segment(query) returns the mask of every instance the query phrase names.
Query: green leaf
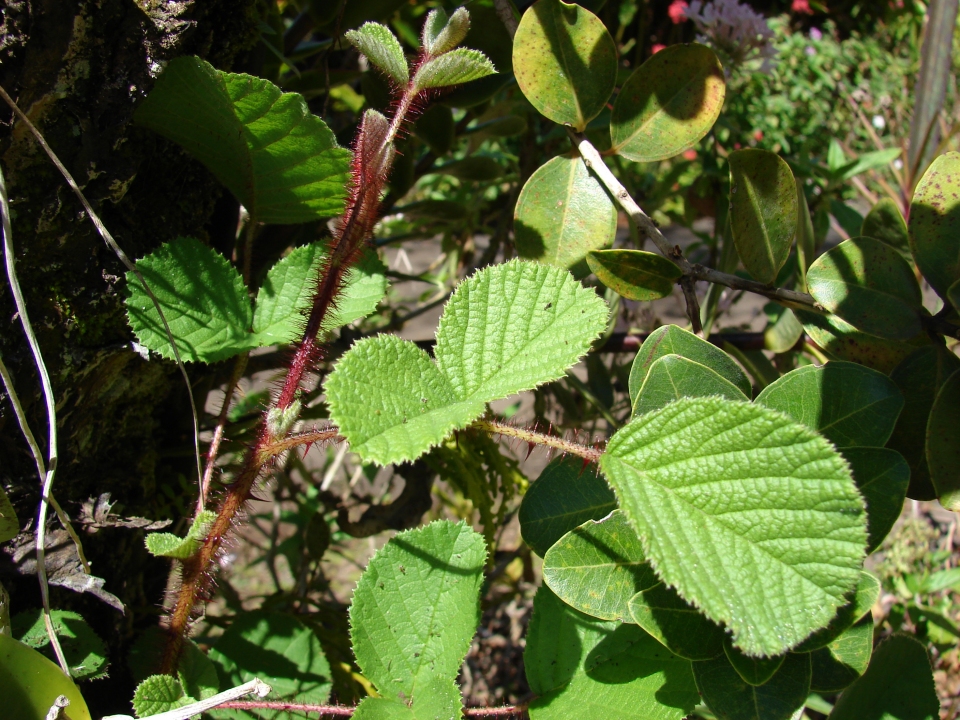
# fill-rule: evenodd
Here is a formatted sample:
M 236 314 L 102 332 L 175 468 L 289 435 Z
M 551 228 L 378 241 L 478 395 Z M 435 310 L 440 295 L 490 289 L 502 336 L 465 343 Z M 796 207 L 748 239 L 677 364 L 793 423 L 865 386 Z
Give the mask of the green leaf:
M 853 363 L 831 362 L 823 366 L 810 365 L 793 370 L 765 388 L 756 398 L 756 402 L 784 413 L 822 434 L 839 448 L 860 447 L 883 447 L 890 437 L 904 402 L 899 390 L 889 378 L 878 372 Z
M 865 673 L 842 694 L 828 720 L 935 720 L 939 717 L 940 705 L 936 692 L 930 663 L 924 646 L 913 638 L 903 635 L 893 635 L 877 647 Z
M 304 313 L 309 311 L 318 271 L 327 251 L 322 243 L 313 243 L 295 249 L 270 269 L 258 293 L 253 320 L 254 343 L 258 346 L 295 342 L 302 332 Z M 348 272 L 335 309 L 326 327 L 332 330 L 371 314 L 385 294 L 387 285 L 384 267 L 374 253 L 368 251 Z
M 764 340 L 765 348 L 776 353 L 782 353 L 787 352 L 793 348 L 803 334 L 803 327 L 797 319 L 792 310 L 775 303 L 769 303 L 763 307 L 768 316 L 768 324 L 764 332 Z
M 949 287 L 947 293 L 947 298 L 957 312 L 960 313 L 960 280 L 959 280 Z
M 603 479 L 593 472 L 584 471 L 581 461 L 571 458 L 557 458 L 546 467 L 524 496 L 518 516 L 522 538 L 540 558 L 564 535 L 589 520 L 598 520 L 607 516 L 617 507 L 615 495 Z
M 811 215 L 806 199 L 802 183 L 797 182 L 798 211 L 798 220 L 796 236 L 797 256 L 801 285 L 800 289 L 804 289 L 806 285 L 806 272 L 815 257 L 817 243 Z
M 267 223 L 301 223 L 337 215 L 343 211 L 349 174 L 350 151 L 338 147 L 334 135 L 324 122 L 310 113 L 301 95 L 285 93 L 268 81 L 248 75 L 221 72 L 199 58 L 186 56 L 173 59 L 134 115 L 135 123 L 153 130 L 175 142 L 201 161 L 237 198 L 256 221 Z
M 479 622 L 479 595 L 486 553 L 484 538 L 462 522 L 435 521 L 427 526 L 397 534 L 371 559 L 357 586 L 350 609 L 351 638 L 357 662 L 362 672 L 376 687 L 382 697 L 389 699 L 417 698 L 421 683 L 437 678 L 452 682 L 456 677 Z
M 182 538 L 170 533 L 162 533 L 156 532 L 148 534 L 145 539 L 145 544 L 148 552 L 157 557 L 168 557 L 185 560 L 191 557 L 195 554 L 206 537 L 217 515 L 212 511 L 206 510 L 197 514 L 186 536 Z
M 185 695 L 179 680 L 169 675 L 152 675 L 137 686 L 133 700 L 134 710 L 138 717 L 144 717 L 164 713 L 189 705 L 192 700 Z
M 680 278 L 682 273 L 676 265 L 658 254 L 636 250 L 604 250 L 589 252 L 586 256 L 587 265 L 600 281 L 623 297 L 637 301 L 650 301 L 671 295 L 674 285 Z
M 106 647 L 101 639 L 78 613 L 70 611 L 53 609 L 51 615 L 53 626 L 74 680 L 84 680 L 100 678 L 106 676 L 107 654 Z M 17 614 L 12 621 L 13 637 L 34 649 L 42 652 L 52 661 L 56 661 L 56 657 L 50 645 L 42 610 L 34 609 Z
M 602 22 L 596 15 L 577 5 L 564 3 L 559 0 L 539 0 L 524 13 L 514 38 L 513 65 L 517 81 L 524 95 L 541 114 L 561 125 L 568 125 L 581 132 L 586 128 L 588 122 L 601 112 L 615 86 L 617 71 L 617 53 L 615 43 Z
M 829 210 L 845 233 L 851 237 L 856 236 L 863 224 L 864 218 L 859 212 L 840 200 L 832 199 L 829 203 Z
M 858 447 L 845 449 L 842 453 L 850 465 L 857 486 L 866 503 L 868 532 L 867 552 L 871 553 L 878 548 L 900 515 L 910 480 L 910 469 L 905 459 L 896 451 L 885 448 Z
M 908 225 L 910 245 L 916 263 L 923 275 L 940 296 L 946 298 L 949 287 L 960 279 L 960 153 L 948 152 L 935 159 L 917 185 L 910 208 Z
M 199 700 L 206 699 L 220 692 L 220 683 L 216 667 L 204 652 L 190 639 L 185 639 L 177 668 L 177 677 L 186 696 Z M 161 628 L 155 625 L 143 632 L 133 645 L 128 656 L 128 664 L 133 680 L 138 683 L 143 681 L 159 668 L 168 637 Z
M 409 81 L 409 69 L 402 47 L 394 34 L 386 26 L 373 22 L 367 22 L 356 30 L 351 30 L 345 33 L 345 37 L 352 44 L 375 66 L 383 72 L 398 86 L 405 86 Z
M 587 270 L 583 263 L 589 252 L 607 247 L 612 244 L 616 233 L 617 211 L 605 189 L 589 171 L 580 157 L 567 155 L 553 158 L 535 171 L 525 184 L 517 201 L 514 218 L 515 240 L 520 257 L 538 260 L 557 267 L 573 269 L 576 275 L 587 275 Z
M 238 615 L 230 626 L 216 641 L 208 657 L 216 666 L 223 687 L 235 687 L 256 677 L 273 687 L 272 699 L 321 704 L 328 700 L 331 688 L 331 674 L 330 667 L 316 634 L 292 615 L 281 613 L 258 610 Z M 212 713 L 215 717 L 244 719 L 263 718 L 281 718 L 285 716 L 284 711 L 264 711 L 219 710 Z
M 3 690 L 3 717 L 20 720 L 45 720 L 57 697 L 64 694 L 70 702 L 69 709 L 70 720 L 91 720 L 91 716 L 79 690 L 72 680 L 65 675 L 58 666 L 36 651 L 5 634 L 0 633 L 0 686 Z
M 703 660 L 715 657 L 723 653 L 724 632 L 720 627 L 709 620 L 694 607 L 682 599 L 675 590 L 661 583 L 631 598 L 629 608 L 633 620 L 674 654 L 689 660 Z
M 780 668 L 787 656 L 787 654 L 770 657 L 754 657 L 743 654 L 730 643 L 728 638 L 724 639 L 723 649 L 728 661 L 734 668 L 742 680 L 752 686 L 760 686 L 766 684 Z
M 0 486 L 0 543 L 5 542 L 15 537 L 19 534 L 19 522 L 15 510 L 10 502 L 6 492 Z
M 745 401 L 750 400 L 735 385 L 713 370 L 704 365 L 677 355 L 670 354 L 658 358 L 650 367 L 642 386 L 637 394 L 633 407 L 633 415 L 638 416 L 661 408 L 683 397 L 697 397 L 718 396 L 733 400 Z
M 584 614 L 601 619 L 631 622 L 629 603 L 631 597 L 651 587 L 659 582 L 643 554 L 640 540 L 622 512 L 617 510 L 601 521 L 589 520 L 579 527 L 569 532 L 551 547 L 544 558 L 543 581 L 562 600 Z
M 712 344 L 675 325 L 667 325 L 659 328 L 650 334 L 641 347 L 632 365 L 629 380 L 629 391 L 631 402 L 635 403 L 649 371 L 654 362 L 665 355 L 674 354 L 694 361 L 709 368 L 734 385 L 748 398 L 752 393 L 752 387 L 749 379 L 737 363 L 727 354 Z
M 880 337 L 895 339 L 910 339 L 921 331 L 922 294 L 911 267 L 899 252 L 882 242 L 868 237 L 860 237 L 845 241 L 821 256 L 811 265 L 807 273 L 808 290 L 819 303 L 861 331 Z
M 180 237 L 137 261 L 136 265 L 159 302 L 177 345 L 181 358 L 185 361 L 215 362 L 252 348 L 249 332 L 253 314 L 244 284 L 239 274 L 222 255 L 192 238 Z M 126 276 L 129 295 L 126 301 L 128 321 L 141 345 L 171 360 L 175 357 L 159 314 L 139 280 L 131 271 Z
M 864 509 L 845 462 L 823 438 L 784 415 L 757 404 L 733 402 L 719 398 L 681 399 L 660 410 L 636 418 L 612 436 L 600 466 L 643 541 L 644 551 L 660 577 L 715 622 L 726 624 L 733 631 L 736 647 L 751 655 L 777 655 L 799 643 L 813 631 L 827 624 L 856 582 L 866 539 Z
M 715 53 L 705 45 L 695 44 L 672 45 L 653 55 L 634 71 L 621 89 L 614 104 L 610 127 L 613 151 L 635 162 L 651 162 L 673 157 L 692 147 L 710 131 L 722 109 L 726 89 L 723 70 Z
M 899 251 L 909 253 L 909 242 L 907 226 L 896 202 L 890 198 L 883 198 L 873 206 L 865 218 L 860 231 L 860 235 L 876 239 Z
M 815 632 L 795 648 L 795 652 L 810 652 L 827 646 L 839 637 L 857 622 L 870 613 L 871 609 L 878 599 L 880 592 L 880 583 L 874 576 L 865 571 L 860 571 L 856 589 L 849 598 L 845 605 L 839 609 L 828 625 Z
M 881 150 L 863 153 L 843 172 L 841 176 L 844 181 L 852 179 L 855 176 L 872 169 L 888 166 L 902 154 L 901 148 L 889 148 Z
M 419 91 L 456 85 L 479 79 L 496 73 L 496 69 L 491 61 L 480 51 L 466 48 L 457 48 L 438 57 L 434 57 L 421 65 L 417 71 L 413 81 L 415 88 Z
M 531 690 L 541 696 L 530 705 L 530 720 L 607 720 L 612 717 L 634 720 L 680 720 L 692 711 L 698 700 L 689 662 L 666 651 L 657 641 L 635 625 L 601 621 L 581 614 L 561 601 L 544 585 L 538 590 L 527 637 L 524 664 Z
M 730 153 L 729 160 L 731 178 L 730 213 L 732 234 L 740 258 L 749 273 L 757 280 L 766 284 L 772 284 L 789 256 L 792 243 L 796 234 L 798 211 L 798 201 L 796 185 L 792 172 L 784 160 L 774 153 L 756 149 L 745 149 Z
M 811 690 L 823 693 L 833 693 L 841 691 L 862 675 L 867 668 L 872 654 L 874 630 L 872 617 L 864 617 L 828 645 L 815 651 L 810 654 L 812 669 Z
M 754 686 L 745 682 L 730 663 L 725 655 L 709 660 L 692 663 L 698 690 L 703 700 L 714 714 L 725 720 L 789 720 L 797 709 L 802 707 L 809 693 L 811 678 L 811 666 L 809 654 L 789 654 L 778 670 L 767 683 L 761 686 Z
M 436 8 L 429 13 L 423 26 L 422 35 L 422 44 L 425 52 L 431 55 L 438 55 L 453 49 L 462 42 L 470 28 L 470 15 L 466 7 L 459 7 L 449 18 L 443 8 Z
M 459 687 L 452 680 L 435 677 L 423 679 L 419 684 L 417 695 L 402 700 L 368 697 L 363 699 L 352 717 L 356 720 L 436 720 L 448 718 L 454 719 L 462 716 L 462 700 Z
M 926 440 L 926 457 L 931 479 L 940 503 L 949 510 L 960 511 L 960 369 L 949 377 L 940 388 L 933 405 L 927 427 Z

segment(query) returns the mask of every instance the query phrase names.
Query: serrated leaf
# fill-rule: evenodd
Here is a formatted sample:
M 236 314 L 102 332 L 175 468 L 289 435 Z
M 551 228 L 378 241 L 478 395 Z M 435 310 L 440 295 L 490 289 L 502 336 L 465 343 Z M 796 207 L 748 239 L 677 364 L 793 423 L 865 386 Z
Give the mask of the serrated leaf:
M 430 55 L 439 55 L 455 48 L 465 37 L 470 27 L 470 15 L 465 7 L 459 7 L 449 18 L 443 8 L 436 8 L 429 13 L 423 26 L 422 35 L 422 44 L 425 51 Z
M 736 646 L 750 655 L 775 655 L 793 647 L 818 628 L 827 624 L 856 582 L 866 540 L 865 517 L 861 499 L 844 461 L 823 438 L 782 414 L 756 404 L 734 402 L 717 398 L 681 399 L 662 409 L 634 419 L 612 437 L 600 465 L 644 543 L 644 550 L 660 577 L 711 619 L 732 629 Z
M 873 206 L 864 219 L 859 234 L 876 239 L 901 252 L 909 253 L 909 240 L 907 226 L 896 202 L 890 198 L 883 198 Z
M 706 366 L 678 355 L 668 354 L 657 359 L 650 367 L 633 405 L 633 415 L 638 416 L 661 408 L 674 401 L 684 397 L 697 397 L 718 396 L 733 400 L 745 401 L 750 400 L 735 385 L 710 368 Z
M 828 645 L 815 651 L 810 654 L 812 669 L 811 691 L 823 693 L 833 693 L 841 691 L 862 675 L 867 668 L 872 654 L 874 630 L 872 617 L 864 617 Z
M 589 171 L 580 157 L 567 155 L 553 158 L 536 170 L 523 186 L 514 213 L 515 240 L 520 257 L 537 260 L 560 268 L 572 269 L 577 276 L 587 275 L 587 271 L 584 261 L 590 251 L 604 248 L 612 244 L 616 233 L 617 211 L 605 189 Z
M 569 458 L 557 458 L 546 467 L 524 496 L 518 515 L 522 538 L 540 558 L 564 535 L 588 520 L 598 520 L 610 514 L 617 506 L 615 494 L 598 474 L 584 470 L 581 460 Z
M 868 537 L 867 552 L 871 553 L 878 548 L 900 515 L 910 481 L 911 471 L 905 459 L 896 451 L 886 448 L 857 447 L 844 449 L 843 454 L 849 463 L 857 486 L 865 501 L 867 510 Z
M 421 65 L 415 75 L 413 81 L 415 88 L 419 91 L 456 85 L 479 79 L 496 73 L 496 69 L 491 61 L 480 51 L 467 48 L 457 48 L 437 57 L 432 58 Z
M 394 34 L 385 26 L 375 22 L 367 22 L 356 30 L 352 30 L 345 33 L 345 37 L 375 66 L 382 71 L 395 83 L 399 86 L 405 86 L 409 80 L 409 69 L 402 47 Z
M 401 701 L 417 696 L 422 682 L 436 677 L 451 682 L 455 679 L 479 622 L 479 593 L 486 554 L 484 538 L 462 522 L 435 521 L 427 526 L 395 535 L 371 560 L 357 585 L 350 611 L 351 639 L 359 667 L 384 698 Z
M 189 705 L 192 700 L 185 695 L 179 680 L 169 675 L 156 675 L 149 677 L 137 686 L 133 700 L 134 710 L 138 717 L 144 717 L 164 713 Z
M 629 605 L 631 616 L 636 623 L 673 653 L 689 660 L 703 660 L 715 657 L 723 652 L 724 632 L 719 626 L 709 620 L 694 607 L 682 599 L 675 590 L 661 583 L 631 598 Z
M 951 375 L 941 386 L 931 409 L 926 436 L 926 457 L 931 479 L 941 505 L 950 510 L 960 511 L 960 369 Z
M 257 677 L 274 689 L 270 699 L 322 704 L 328 700 L 331 688 L 331 671 L 318 637 L 312 630 L 290 614 L 258 610 L 238 615 L 230 626 L 216 641 L 208 656 L 210 661 L 215 665 L 223 687 L 234 687 Z M 284 717 L 284 711 L 254 710 L 218 710 L 211 713 L 214 717 L 247 720 Z
M 795 648 L 795 652 L 810 652 L 826 646 L 831 643 L 857 622 L 869 613 L 879 597 L 880 591 L 880 583 L 874 576 L 865 571 L 860 571 L 856 588 L 828 625 L 816 631 Z
M 765 348 L 775 353 L 782 353 L 787 352 L 793 348 L 803 334 L 803 327 L 791 309 L 779 305 L 775 303 L 770 303 L 763 307 L 768 316 L 768 324 L 764 332 L 764 344 Z
M 732 234 L 740 258 L 749 273 L 757 280 L 766 284 L 773 284 L 789 255 L 796 232 L 798 213 L 798 201 L 796 185 L 792 172 L 784 160 L 774 153 L 756 148 L 733 151 L 729 157 L 731 181 L 730 200 L 730 214 Z
M 665 355 L 674 354 L 694 361 L 709 368 L 734 385 L 749 398 L 752 393 L 752 387 L 749 379 L 740 367 L 729 355 L 705 340 L 675 325 L 666 325 L 652 332 L 642 345 L 632 365 L 629 380 L 629 392 L 632 404 L 636 402 L 637 397 L 649 371 L 654 362 Z
M 822 434 L 839 448 L 860 447 L 883 447 L 890 437 L 904 403 L 901 393 L 890 379 L 881 373 L 853 363 L 830 362 L 821 367 L 810 365 L 793 370 L 765 388 L 756 398 L 756 402 L 784 413 Z
M 237 198 L 257 221 L 267 223 L 302 223 L 339 214 L 344 209 L 351 153 L 337 145 L 334 135 L 324 122 L 310 113 L 302 96 L 284 92 L 268 81 L 248 75 L 221 72 L 199 58 L 186 56 L 173 59 L 134 115 L 135 122 L 174 141 L 203 163 Z
M 627 299 L 639 301 L 651 301 L 670 295 L 676 282 L 683 275 L 676 265 L 658 254 L 636 250 L 604 250 L 589 252 L 585 258 L 590 269 L 597 277 L 605 285 Z
M 294 342 L 302 332 L 304 313 L 309 311 L 318 271 L 326 252 L 322 243 L 313 243 L 295 249 L 271 268 L 258 292 L 253 320 L 254 343 L 259 346 Z M 332 330 L 369 315 L 375 308 L 386 292 L 387 283 L 383 265 L 373 252 L 367 252 L 348 272 L 335 309 L 326 327 Z
M 462 715 L 462 700 L 459 687 L 452 680 L 441 678 L 431 678 L 419 683 L 417 695 L 402 700 L 368 697 L 363 699 L 352 716 L 356 720 L 439 720 L 448 718 L 455 719 Z
M 935 688 L 933 676 L 926 650 L 920 642 L 908 636 L 898 634 L 890 637 L 877 647 L 865 673 L 843 692 L 830 715 L 829 720 L 932 720 L 939 717 L 940 705 Z
M 827 309 L 863 332 L 880 337 L 905 340 L 913 337 L 921 331 L 920 314 L 922 307 L 922 294 L 912 269 L 900 253 L 881 241 L 866 237 L 858 237 L 843 242 L 818 258 L 807 271 L 808 292 Z
M 637 626 L 597 620 L 581 614 L 561 601 L 544 585 L 537 593 L 527 638 L 524 663 L 531 690 L 541 696 L 530 705 L 531 720 L 567 720 L 574 717 L 584 720 L 607 720 L 612 717 L 634 720 L 681 720 L 698 702 L 689 662 L 668 652 L 654 639 Z
M 513 47 L 513 66 L 517 81 L 524 95 L 539 112 L 555 122 L 583 131 L 590 120 L 600 113 L 614 89 L 617 71 L 617 53 L 615 43 L 600 19 L 591 12 L 577 5 L 564 3 L 559 0 L 539 0 L 525 11 L 516 32 Z
M 565 535 L 551 547 L 544 558 L 543 581 L 562 600 L 582 613 L 604 620 L 632 621 L 629 606 L 630 598 L 660 582 L 643 555 L 641 543 L 622 511 L 617 510 L 601 521 L 590 520 Z
M 168 557 L 185 560 L 193 556 L 197 551 L 204 540 L 217 515 L 212 511 L 206 510 L 197 514 L 186 536 L 182 538 L 170 533 L 150 533 L 145 538 L 145 544 L 148 552 L 157 557 Z
M 715 659 L 693 663 L 693 670 L 700 696 L 714 714 L 726 720 L 790 720 L 798 708 L 802 708 L 809 693 L 811 677 L 811 667 L 809 654 L 789 654 L 775 674 L 763 686 L 753 686 L 745 682 L 723 654 Z
M 15 537 L 19 532 L 19 522 L 15 510 L 10 502 L 6 492 L 0 486 L 0 543 L 5 542 Z
M 70 720 L 91 720 L 91 716 L 79 689 L 71 679 L 64 674 L 59 667 L 41 654 L 6 634 L 0 633 L 0 686 L 3 690 L 3 716 L 23 720 L 44 720 L 58 696 L 63 695 L 70 701 L 69 710 Z
M 947 152 L 934 160 L 917 185 L 910 207 L 908 228 L 910 245 L 916 263 L 925 278 L 941 297 L 946 298 L 949 287 L 960 279 L 960 152 Z
M 722 108 L 726 89 L 723 70 L 715 53 L 703 44 L 676 44 L 655 53 L 633 72 L 621 89 L 614 104 L 610 126 L 613 151 L 635 162 L 650 162 L 673 157 L 692 147 L 710 131 Z
M 137 261 L 136 265 L 156 297 L 173 334 L 181 358 L 185 361 L 215 362 L 252 348 L 249 332 L 253 314 L 244 284 L 239 274 L 222 255 L 192 238 L 180 237 Z M 156 308 L 136 276 L 130 271 L 126 276 L 129 295 L 126 302 L 128 320 L 140 344 L 168 359 L 175 357 L 164 327 Z
M 177 677 L 185 694 L 198 700 L 206 699 L 218 693 L 220 689 L 220 683 L 215 666 L 205 653 L 189 638 L 185 638 L 177 669 Z M 128 656 L 128 664 L 132 678 L 138 684 L 155 672 L 160 666 L 167 639 L 165 632 L 159 626 L 152 626 L 142 633 L 133 644 Z
M 53 609 L 51 615 L 53 626 L 74 680 L 95 679 L 106 675 L 107 655 L 106 647 L 101 639 L 77 612 Z M 56 657 L 50 644 L 42 612 L 39 608 L 20 613 L 13 617 L 11 628 L 16 639 L 34 649 L 40 651 L 52 661 L 56 661 Z
M 754 657 L 745 655 L 733 646 L 727 637 L 723 645 L 723 649 L 728 661 L 743 681 L 752 686 L 760 686 L 766 684 L 779 669 L 786 658 L 786 654 L 772 657 Z

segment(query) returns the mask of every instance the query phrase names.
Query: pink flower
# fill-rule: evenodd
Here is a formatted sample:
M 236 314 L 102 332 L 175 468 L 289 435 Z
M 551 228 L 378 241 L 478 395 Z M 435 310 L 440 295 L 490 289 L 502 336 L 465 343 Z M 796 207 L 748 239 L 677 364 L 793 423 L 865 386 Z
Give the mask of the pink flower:
M 811 8 L 809 4 L 809 0 L 793 0 L 791 10 L 796 13 L 813 14 L 813 10 Z
M 686 21 L 688 19 L 686 13 L 688 6 L 688 2 L 685 0 L 673 0 L 667 10 L 669 17 L 674 24 L 679 24 Z
M 655 54 L 666 48 L 666 45 L 658 43 L 652 46 L 651 50 L 651 54 Z

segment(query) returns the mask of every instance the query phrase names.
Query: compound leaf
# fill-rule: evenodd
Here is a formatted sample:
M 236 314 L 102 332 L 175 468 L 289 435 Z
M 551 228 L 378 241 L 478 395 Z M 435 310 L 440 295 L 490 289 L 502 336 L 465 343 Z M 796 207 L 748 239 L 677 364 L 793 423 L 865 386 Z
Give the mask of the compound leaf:
M 134 115 L 135 122 L 176 142 L 205 165 L 233 193 L 256 221 L 268 223 L 301 223 L 336 215 L 343 211 L 351 153 L 337 146 L 333 133 L 322 120 L 311 114 L 302 96 L 284 92 L 268 81 L 248 75 L 221 72 L 200 58 L 184 56 L 172 60 Z
M 715 657 L 723 652 L 724 634 L 722 628 L 710 621 L 694 607 L 682 599 L 675 590 L 661 583 L 636 595 L 629 602 L 630 613 L 634 621 L 673 653 L 689 660 L 703 660 Z
M 637 416 L 661 408 L 682 397 L 695 397 L 720 396 L 732 400 L 745 401 L 749 400 L 738 387 L 707 366 L 677 355 L 669 354 L 659 358 L 652 364 L 633 405 L 633 414 Z
M 457 48 L 438 57 L 434 57 L 419 67 L 413 81 L 415 86 L 418 90 L 444 87 L 460 84 L 479 79 L 496 73 L 496 69 L 491 61 L 480 51 L 466 48 Z
M 934 160 L 917 185 L 911 204 L 908 227 L 910 246 L 917 265 L 923 275 L 940 296 L 946 299 L 949 287 L 960 279 L 960 152 L 947 152 Z
M 854 480 L 866 503 L 868 533 L 867 554 L 876 550 L 887 535 L 900 515 L 911 477 L 911 470 L 903 456 L 894 450 L 886 448 L 856 447 L 843 450 L 843 455 L 850 465 Z
M 587 265 L 600 281 L 623 297 L 638 301 L 651 301 L 670 295 L 676 282 L 681 276 L 681 271 L 675 264 L 658 254 L 636 250 L 617 250 L 590 251 L 586 256 Z
M 749 655 L 780 655 L 829 622 L 856 583 L 866 541 L 865 514 L 862 501 L 844 460 L 825 439 L 784 415 L 759 405 L 712 398 L 683 398 L 661 409 L 634 419 L 614 435 L 600 461 L 602 469 L 643 542 L 644 551 L 660 577 L 713 621 L 731 628 L 736 646 Z
M 926 456 L 932 482 L 941 505 L 950 510 L 960 511 L 960 369 L 949 377 L 940 388 L 932 407 L 927 427 L 926 440 Z
M 693 663 L 694 676 L 702 698 L 714 714 L 727 720 L 789 720 L 797 709 L 802 707 L 809 693 L 811 678 L 811 664 L 809 654 L 788 654 L 777 671 L 766 683 L 760 686 L 753 686 L 742 679 L 725 655 L 710 660 Z

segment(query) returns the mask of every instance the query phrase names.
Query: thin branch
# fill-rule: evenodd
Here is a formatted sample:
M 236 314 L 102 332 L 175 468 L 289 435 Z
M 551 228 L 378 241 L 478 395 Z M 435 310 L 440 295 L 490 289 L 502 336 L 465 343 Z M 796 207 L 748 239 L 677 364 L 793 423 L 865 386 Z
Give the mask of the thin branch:
M 297 703 L 290 703 L 279 701 L 234 701 L 219 704 L 218 709 L 257 710 L 268 710 L 317 713 L 321 716 L 344 717 L 350 717 L 356 712 L 356 707 L 334 705 L 328 705 Z M 525 712 L 528 704 L 517 704 L 519 705 L 487 708 L 465 708 L 462 713 L 467 717 L 507 717 Z
M 529 703 L 521 703 L 514 706 L 507 706 L 488 708 L 466 708 L 463 713 L 468 717 L 496 717 L 516 715 L 526 712 Z
M 683 293 L 686 304 L 686 311 L 691 323 L 692 331 L 698 336 L 702 338 L 704 334 L 700 316 L 700 309 L 695 287 L 695 280 L 689 275 L 682 277 L 679 283 Z
M 499 18 L 504 25 L 511 39 L 515 36 L 519 24 L 517 21 L 513 11 L 512 3 L 508 0 L 494 0 L 494 7 Z
M 490 434 L 517 438 L 531 445 L 540 445 L 553 448 L 565 453 L 575 455 L 589 462 L 597 462 L 603 454 L 602 450 L 597 447 L 584 445 L 552 435 L 530 430 L 494 420 L 478 420 L 468 427 L 481 430 Z
M 197 507 L 197 513 L 203 512 L 220 446 L 222 441 L 230 404 L 233 395 L 247 365 L 249 357 L 249 351 L 238 356 L 235 361 L 230 378 L 227 384 L 221 409 L 208 451 L 204 470 L 200 485 Z
M 142 718 L 142 720 L 187 720 L 192 717 L 212 709 L 234 707 L 233 703 L 242 697 L 253 694 L 263 698 L 272 691 L 271 687 L 259 679 L 255 678 L 246 683 L 197 702 L 176 709 Z M 102 718 L 105 720 L 134 720 L 128 715 L 115 715 Z
M 282 439 L 265 444 L 260 450 L 259 460 L 261 464 L 265 463 L 271 458 L 285 451 L 299 446 L 332 441 L 337 442 L 342 442 L 346 439 L 339 435 L 339 430 L 334 426 L 329 426 L 324 428 L 320 428 L 295 434 Z

